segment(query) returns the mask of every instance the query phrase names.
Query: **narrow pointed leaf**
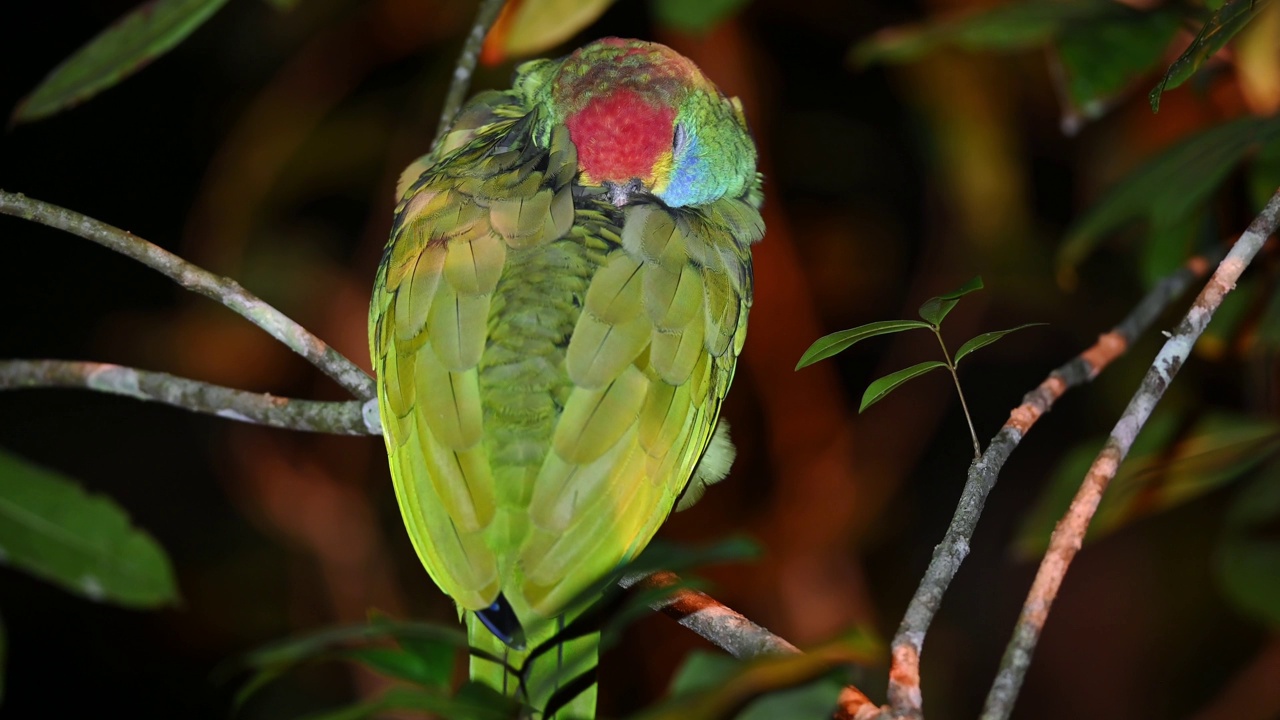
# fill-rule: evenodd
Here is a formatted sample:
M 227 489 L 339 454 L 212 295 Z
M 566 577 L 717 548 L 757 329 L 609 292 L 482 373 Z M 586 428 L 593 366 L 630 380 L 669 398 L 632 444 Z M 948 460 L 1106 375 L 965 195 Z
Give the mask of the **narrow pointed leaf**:
M 1280 136 L 1280 119 L 1249 116 L 1232 120 L 1189 137 L 1148 161 L 1113 188 L 1070 229 L 1058 254 L 1059 272 L 1069 271 L 1085 259 L 1105 236 L 1136 220 L 1146 220 L 1153 225 L 1158 222 L 1167 227 L 1185 222 L 1199 210 L 1228 175 L 1251 150 Z
M 870 384 L 864 393 L 860 404 L 859 413 L 863 411 L 886 396 L 898 387 L 910 380 L 938 368 L 947 368 L 946 364 L 940 361 L 928 361 L 904 369 L 878 379 Z
M 1014 51 L 1040 46 L 1055 36 L 1071 23 L 1117 14 L 1125 10 L 1109 0 L 1079 0 L 1075 2 L 1011 2 L 983 11 L 925 25 L 896 27 L 877 33 L 854 47 L 851 58 L 856 64 L 865 65 L 876 62 L 897 63 L 912 61 L 943 47 L 953 47 L 964 50 Z
M 1000 331 L 994 331 L 981 334 L 967 341 L 956 351 L 953 362 L 958 364 L 962 358 L 975 351 L 995 342 L 1009 334 L 1029 327 L 1046 325 L 1048 323 L 1027 323 L 1016 327 Z
M 11 119 L 13 123 L 30 122 L 56 113 L 80 103 L 137 71 L 181 42 L 225 4 L 226 0 L 153 0 L 136 8 L 102 32 L 52 71 L 31 94 L 18 105 Z
M 61 475 L 34 465 L 0 450 L 0 561 L 31 573 L 88 599 L 139 608 L 150 608 L 174 603 L 179 600 L 170 562 L 163 549 L 149 535 L 133 526 L 125 512 L 110 499 L 89 493 Z
M 837 354 L 858 342 L 875 336 L 900 332 L 913 329 L 930 329 L 930 324 L 912 320 L 892 320 L 875 322 L 827 335 L 814 342 L 804 353 L 795 368 L 797 370 Z
M 940 325 L 943 320 L 956 305 L 961 297 L 985 287 L 980 276 L 975 276 L 957 289 L 951 292 L 931 298 L 924 303 L 919 309 L 919 316 L 934 326 Z
M 681 31 L 697 33 L 705 33 L 720 22 L 738 12 L 747 4 L 750 0 L 703 0 L 699 2 L 690 2 L 686 0 L 653 0 L 652 7 L 654 15 L 662 24 Z
M 1179 86 L 1189 78 L 1211 57 L 1225 45 L 1269 4 L 1269 0 L 1227 0 L 1208 20 L 1188 47 L 1170 66 L 1160 81 L 1148 96 L 1153 112 L 1158 112 L 1162 93 Z
M 1093 120 L 1101 115 L 1142 75 L 1157 65 L 1181 23 L 1181 14 L 1176 8 L 1167 7 L 1149 11 L 1125 10 L 1114 15 L 1072 25 L 1062 33 L 1056 44 L 1064 73 L 1067 96 L 1082 120 Z

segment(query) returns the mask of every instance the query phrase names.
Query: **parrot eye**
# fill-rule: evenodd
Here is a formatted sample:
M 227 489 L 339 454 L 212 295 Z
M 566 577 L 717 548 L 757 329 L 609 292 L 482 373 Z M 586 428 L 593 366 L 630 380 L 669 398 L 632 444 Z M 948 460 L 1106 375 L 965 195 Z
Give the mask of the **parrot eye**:
M 673 148 L 673 155 L 679 156 L 687 142 L 687 134 L 683 126 L 684 125 L 677 124 L 674 129 Z

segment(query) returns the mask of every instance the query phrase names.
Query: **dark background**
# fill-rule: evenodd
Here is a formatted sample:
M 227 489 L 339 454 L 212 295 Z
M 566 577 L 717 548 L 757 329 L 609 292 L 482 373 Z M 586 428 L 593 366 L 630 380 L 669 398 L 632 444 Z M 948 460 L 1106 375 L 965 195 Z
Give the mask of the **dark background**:
M 1112 244 L 1082 268 L 1073 288 L 1057 284 L 1051 259 L 1067 223 L 1137 161 L 1198 127 L 1242 112 L 1239 97 L 1216 85 L 1173 92 L 1153 117 L 1139 93 L 1075 137 L 1064 137 L 1043 53 L 937 56 L 912 66 L 855 69 L 846 58 L 852 44 L 881 28 L 970 4 L 760 0 L 704 38 L 654 26 L 646 3 L 626 0 L 556 53 L 607 34 L 662 40 L 691 56 L 728 92 L 741 95 L 763 153 L 769 234 L 756 253 L 757 292 L 750 340 L 725 410 L 740 452 L 734 472 L 693 510 L 671 518 L 661 536 L 694 543 L 746 532 L 765 549 L 758 564 L 707 568 L 718 598 L 802 646 L 858 625 L 888 639 L 951 513 L 972 451 L 950 380 L 939 372 L 916 381 L 859 417 L 856 401 L 869 380 L 937 353 L 928 335 L 882 338 L 795 374 L 797 357 L 819 335 L 873 320 L 913 316 L 918 303 L 980 273 L 989 289 L 965 300 L 946 323 L 952 348 L 974 333 L 1040 320 L 1050 325 L 1012 336 L 968 360 L 962 374 L 980 439 L 990 438 L 1027 390 L 1120 319 L 1141 293 L 1132 245 Z M 78 109 L 0 133 L 0 186 L 113 223 L 245 285 L 366 368 L 365 319 L 372 275 L 390 222 L 395 176 L 429 145 L 450 71 L 475 9 L 449 0 L 303 0 L 288 14 L 251 0 L 235 0 L 175 51 Z M 90 603 L 13 570 L 0 571 L 0 609 L 9 637 L 3 717 L 227 717 L 239 678 L 214 673 L 220 664 L 270 640 L 339 622 L 360 622 L 373 606 L 396 616 L 451 622 L 455 612 L 422 571 L 400 527 L 380 439 L 319 437 L 249 426 L 85 391 L 0 392 L 0 446 L 59 471 L 116 500 L 172 554 L 183 599 L 175 608 L 146 613 Z M 1220 599 L 1211 560 L 1225 494 L 1216 493 L 1108 536 L 1078 557 L 1047 627 L 1016 714 L 1025 718 L 1186 717 L 1207 704 L 1264 641 L 1262 632 Z M 0 357 L 81 359 L 120 363 L 278 395 L 342 400 L 342 391 L 249 323 L 136 263 L 72 236 L 8 217 L 0 218 Z M 1036 566 L 1007 547 L 1064 451 L 1109 429 L 1157 347 L 1150 338 L 1094 384 L 1073 393 L 1036 427 L 1005 469 L 964 566 L 927 641 L 923 684 L 930 719 L 976 715 Z M 17 4 L 0 19 L 0 111 L 7 113 L 52 68 L 134 4 L 114 1 Z M 658 616 L 643 620 L 603 664 L 602 710 L 617 717 L 655 701 L 697 638 Z M 376 690 L 378 678 L 330 664 L 286 677 L 241 710 L 242 718 L 288 718 Z M 1269 410 L 1243 359 L 1225 350 L 1190 363 L 1174 392 L 1190 403 Z M 882 701 L 884 664 L 862 671 L 858 685 Z M 475 88 L 504 85 L 510 63 L 478 72 Z M 1239 231 L 1248 215 L 1229 204 L 1223 223 Z

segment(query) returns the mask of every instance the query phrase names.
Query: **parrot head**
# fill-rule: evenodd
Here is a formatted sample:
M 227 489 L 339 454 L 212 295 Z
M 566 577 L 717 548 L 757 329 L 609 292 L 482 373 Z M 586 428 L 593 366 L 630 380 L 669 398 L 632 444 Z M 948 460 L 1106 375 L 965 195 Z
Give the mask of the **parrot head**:
M 529 67 L 533 99 L 547 110 L 547 123 L 564 125 L 577 152 L 580 184 L 604 189 L 614 205 L 621 206 L 640 196 L 655 196 L 670 207 L 705 204 L 726 196 L 741 196 L 756 178 L 756 154 L 738 100 L 726 98 L 691 61 L 662 44 L 607 37 L 587 45 L 559 61 L 537 61 Z

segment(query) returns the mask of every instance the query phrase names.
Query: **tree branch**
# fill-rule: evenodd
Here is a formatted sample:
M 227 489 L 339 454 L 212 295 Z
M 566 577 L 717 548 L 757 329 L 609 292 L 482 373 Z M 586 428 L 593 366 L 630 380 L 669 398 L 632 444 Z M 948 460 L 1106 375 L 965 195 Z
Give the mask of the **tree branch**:
M 347 435 L 375 435 L 381 433 L 375 400 L 339 402 L 324 402 L 293 399 L 248 392 L 178 377 L 173 375 L 102 363 L 49 360 L 0 360 L 0 390 L 50 388 L 80 388 L 158 402 L 193 411 L 229 419 L 287 429 Z
M 433 148 L 445 134 L 465 100 L 470 84 L 486 35 L 495 22 L 506 0 L 481 0 L 476 19 L 459 55 L 442 110 L 435 138 L 432 143 Z
M 1055 370 L 1012 411 L 1009 419 L 991 441 L 985 453 L 972 464 L 955 513 L 942 541 L 936 546 L 930 563 L 906 611 L 891 645 L 891 664 L 888 696 L 893 718 L 923 718 L 922 697 L 920 685 L 920 657 L 926 633 L 941 604 L 943 596 L 967 554 L 987 497 L 995 485 L 1004 463 L 1037 420 L 1069 389 L 1092 380 L 1154 322 L 1171 301 L 1183 293 L 1193 280 L 1205 276 L 1212 261 L 1202 257 L 1192 259 L 1186 266 L 1159 282 L 1114 329 L 1100 337 L 1093 346 Z
M 0 190 L 0 212 L 62 230 L 110 248 L 161 272 L 185 288 L 209 297 L 248 319 L 317 367 L 362 401 L 376 397 L 373 380 L 363 370 L 285 315 L 250 293 L 233 280 L 213 274 L 131 233 L 75 212 L 21 195 Z
M 1280 193 L 1279 189 L 1228 253 L 1156 357 L 1143 380 L 1087 474 L 1068 510 L 1055 529 L 1002 660 L 999 672 L 989 692 L 981 719 L 998 720 L 1009 717 L 1049 611 L 1071 562 L 1081 546 L 1089 524 L 1103 494 L 1154 408 L 1181 367 L 1226 294 L 1232 290 L 1241 274 L 1280 223 Z
M 746 660 L 768 654 L 798 654 L 802 652 L 796 646 L 704 593 L 686 588 L 682 588 L 652 604 L 652 609 L 665 615 L 740 660 Z M 878 714 L 879 709 L 864 693 L 850 685 L 842 690 L 834 716 L 835 720 L 869 720 Z M 660 589 L 674 587 L 680 582 L 677 575 L 666 570 L 652 573 L 625 575 L 617 583 L 625 589 Z

